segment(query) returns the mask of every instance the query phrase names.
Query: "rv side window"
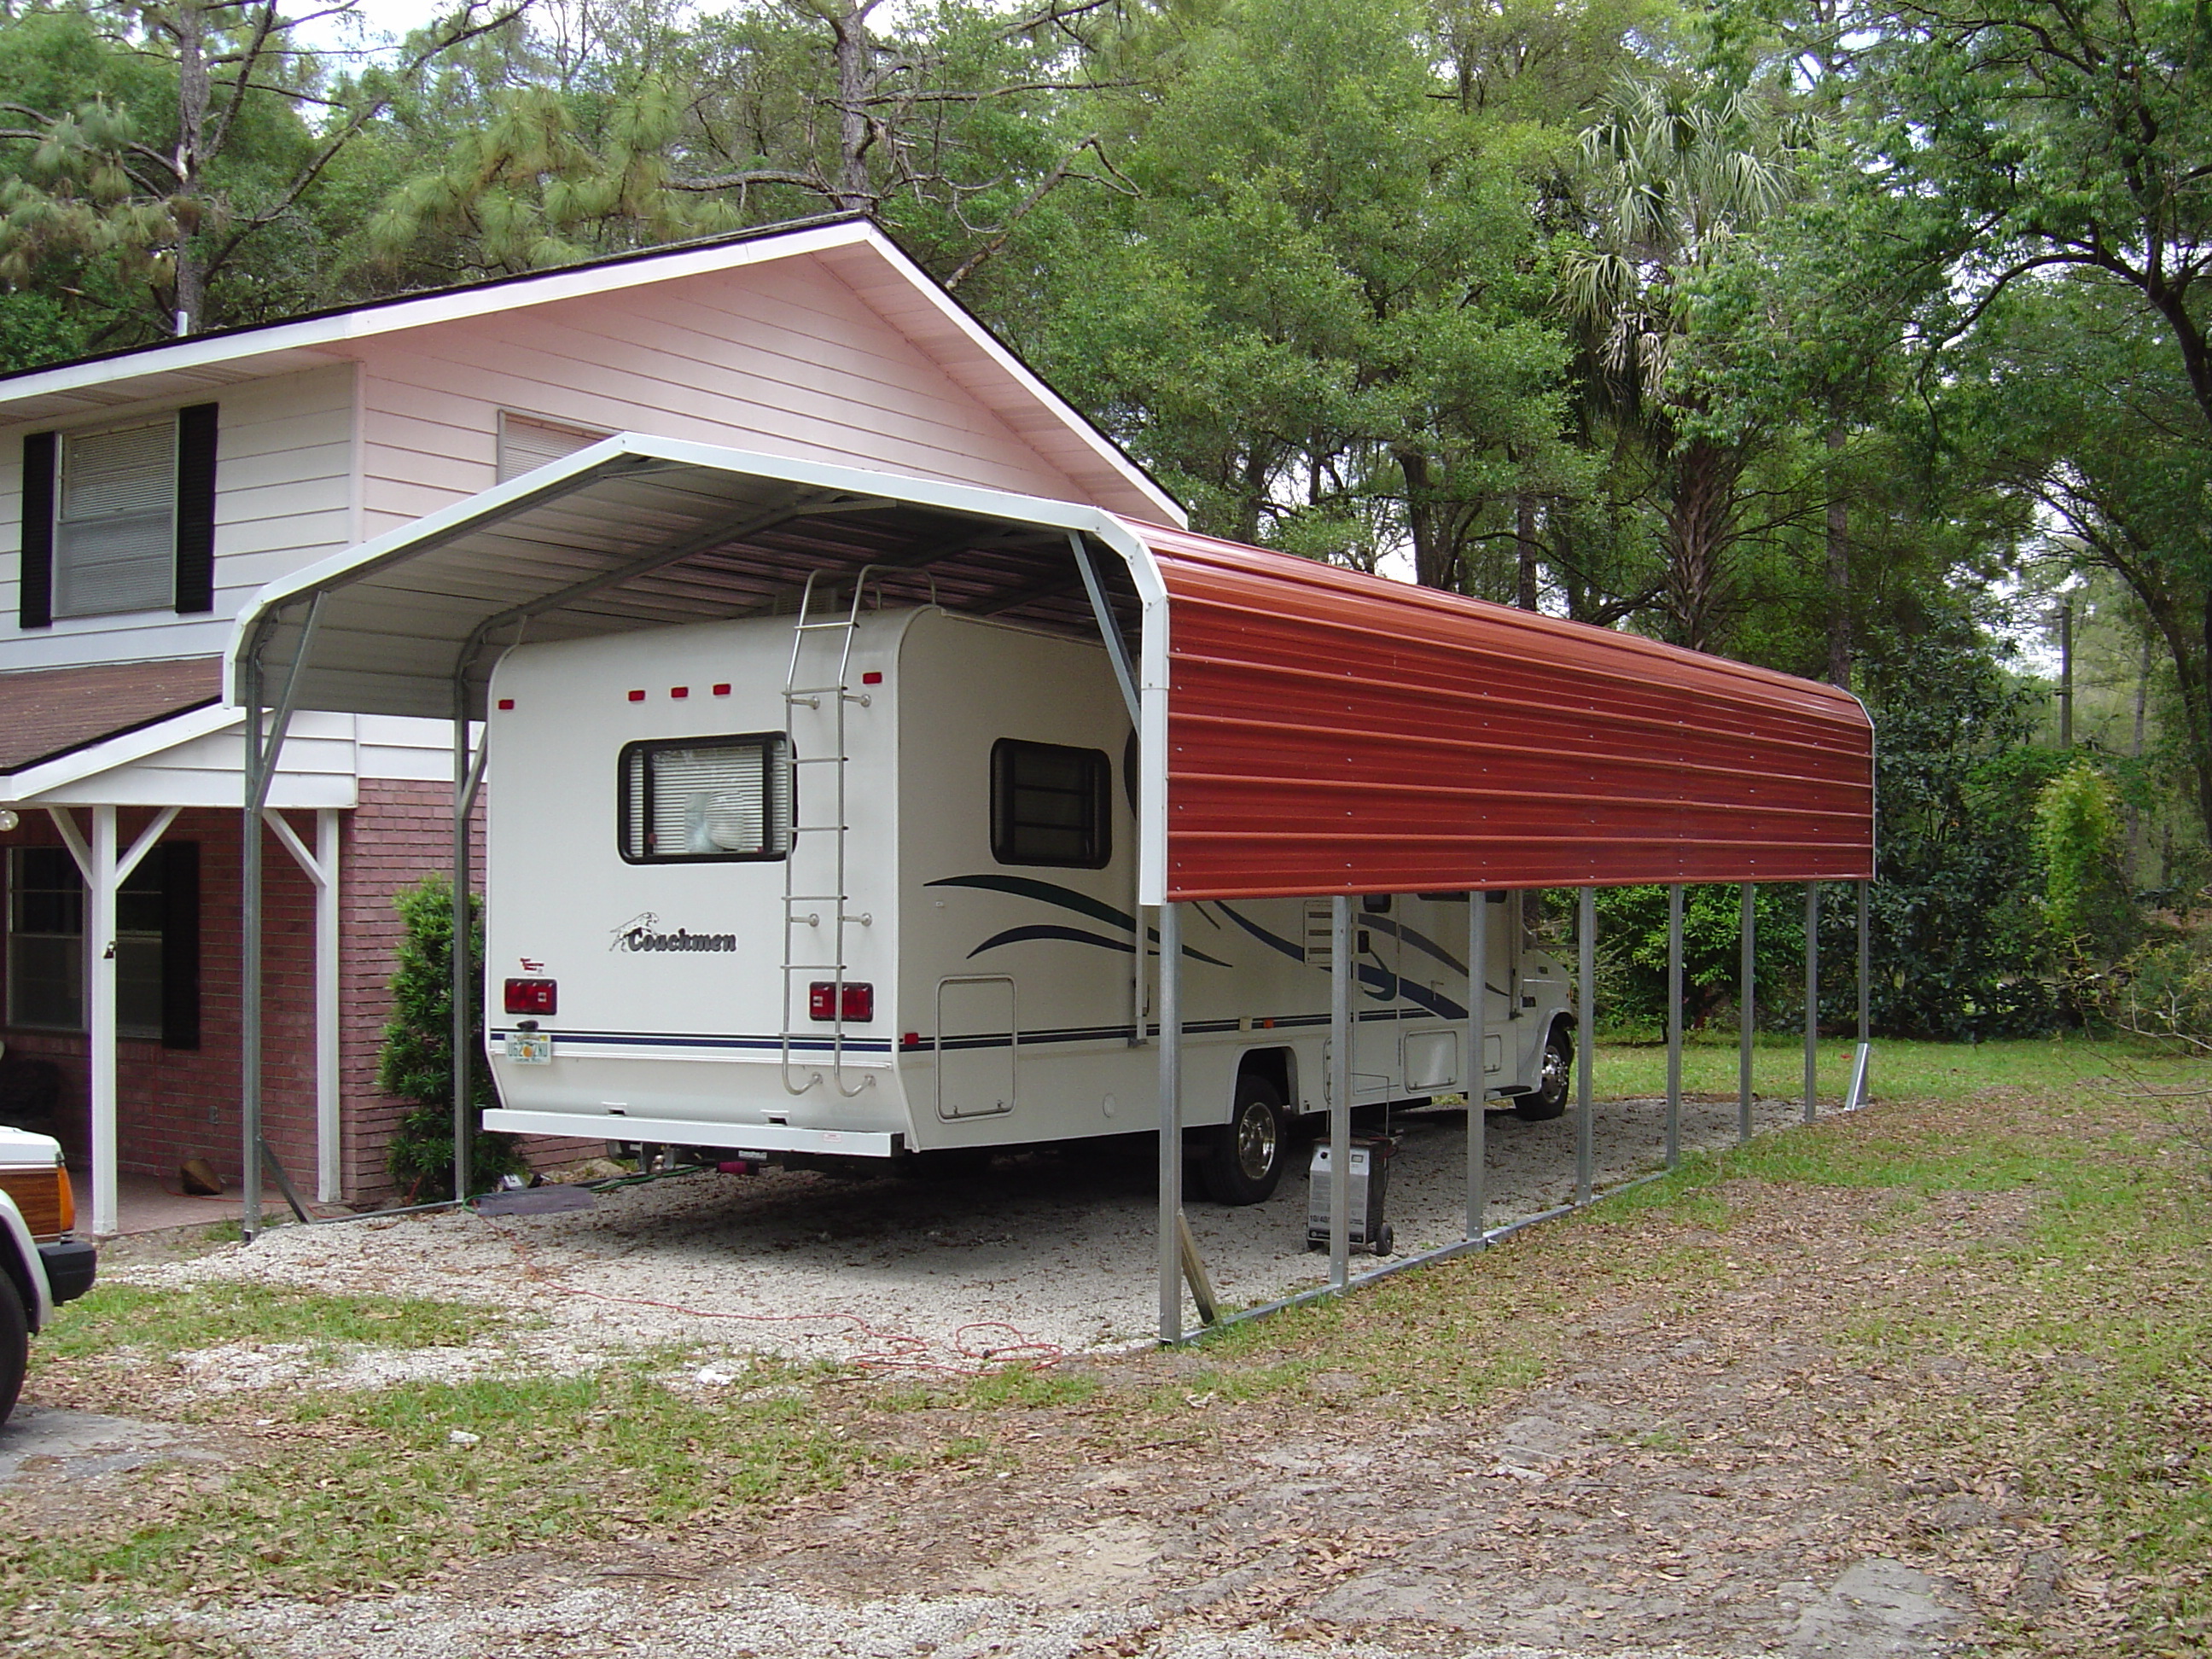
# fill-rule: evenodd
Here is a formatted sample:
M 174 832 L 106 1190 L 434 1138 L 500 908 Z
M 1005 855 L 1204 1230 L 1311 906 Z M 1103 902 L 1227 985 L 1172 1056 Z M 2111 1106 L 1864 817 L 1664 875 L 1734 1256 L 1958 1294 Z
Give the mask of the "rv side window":
M 992 854 L 1000 864 L 1101 868 L 1110 861 L 1110 771 L 1107 756 L 1100 750 L 1000 738 L 992 748 Z
M 641 863 L 778 859 L 788 847 L 790 815 L 784 781 L 786 738 L 781 732 L 631 743 L 622 750 L 618 762 L 618 850 L 626 862 Z

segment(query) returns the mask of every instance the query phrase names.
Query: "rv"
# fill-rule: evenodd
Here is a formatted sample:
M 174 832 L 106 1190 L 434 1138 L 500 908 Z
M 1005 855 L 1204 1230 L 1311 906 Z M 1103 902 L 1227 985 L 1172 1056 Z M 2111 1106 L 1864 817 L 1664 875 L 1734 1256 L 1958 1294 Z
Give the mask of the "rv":
M 484 1115 L 489 1128 L 718 1149 L 726 1158 L 912 1162 L 1151 1130 L 1157 1123 L 1156 934 L 1137 902 L 1136 734 L 1102 644 L 935 607 L 874 609 L 866 580 L 832 604 L 810 590 L 785 613 L 516 647 L 496 666 L 489 690 L 486 953 L 489 1056 L 501 1104 Z M 1211 1196 L 1227 1204 L 1259 1202 L 1274 1189 L 1297 1124 L 1328 1111 L 1330 901 L 1194 902 L 1183 922 L 1184 1108 L 1192 1151 Z M 1352 1104 L 1415 1102 L 1469 1091 L 1466 893 L 1373 895 L 1357 901 Z M 1534 1120 L 1562 1113 L 1571 1060 L 1571 979 L 1522 936 L 1516 905 L 1492 894 L 1482 1087 Z

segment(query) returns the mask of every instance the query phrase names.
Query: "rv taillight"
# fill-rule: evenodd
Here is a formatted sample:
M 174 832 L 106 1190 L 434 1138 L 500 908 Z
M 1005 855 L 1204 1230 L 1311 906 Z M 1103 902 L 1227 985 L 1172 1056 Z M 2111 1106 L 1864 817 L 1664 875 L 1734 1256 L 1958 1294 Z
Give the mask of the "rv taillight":
M 543 978 L 510 978 L 504 981 L 504 1009 L 507 1014 L 553 1015 L 557 1012 L 557 988 L 556 980 Z
M 874 1016 L 872 983 L 849 981 L 842 985 L 842 1015 L 839 1009 L 839 988 L 832 981 L 815 981 L 809 988 L 810 1018 L 818 1021 L 828 1021 L 840 1018 L 848 1022 L 863 1023 L 873 1020 Z

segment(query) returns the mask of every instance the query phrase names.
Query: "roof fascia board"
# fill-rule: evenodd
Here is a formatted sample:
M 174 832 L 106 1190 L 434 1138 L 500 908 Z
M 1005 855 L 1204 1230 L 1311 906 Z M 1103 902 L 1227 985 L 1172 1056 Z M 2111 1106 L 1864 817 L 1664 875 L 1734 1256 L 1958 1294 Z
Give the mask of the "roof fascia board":
M 11 404 L 161 374 L 249 363 L 256 358 L 295 350 L 331 350 L 350 341 L 787 258 L 872 240 L 889 246 L 873 228 L 858 221 L 817 227 L 725 246 L 684 250 L 616 264 L 551 270 L 525 282 L 487 284 L 240 332 L 186 339 L 128 356 L 69 364 L 0 383 L 0 418 Z
M 868 224 L 866 240 L 949 324 L 969 339 L 1003 372 L 1066 426 L 1096 457 L 1124 478 L 1158 509 L 1164 522 L 1177 527 L 1188 527 L 1187 511 L 1008 349 L 888 237 Z
M 88 778 L 137 763 L 183 744 L 239 725 L 244 715 L 238 707 L 219 704 L 186 711 L 12 774 L 0 774 L 0 798 L 18 805 L 30 803 L 35 797 L 76 784 Z

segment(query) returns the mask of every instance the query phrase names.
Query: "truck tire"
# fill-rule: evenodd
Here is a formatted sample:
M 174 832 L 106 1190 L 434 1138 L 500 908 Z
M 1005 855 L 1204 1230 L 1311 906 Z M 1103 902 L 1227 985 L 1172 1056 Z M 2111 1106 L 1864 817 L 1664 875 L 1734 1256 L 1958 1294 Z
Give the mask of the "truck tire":
M 1516 1097 L 1513 1103 L 1517 1116 L 1524 1121 L 1554 1121 L 1565 1113 L 1571 1083 L 1574 1043 L 1564 1026 L 1555 1024 L 1547 1036 L 1542 1056 L 1540 1087 L 1535 1091 Z
M 12 1274 L 0 1270 L 0 1422 L 5 1422 L 17 1401 L 27 1367 L 29 1334 L 27 1315 Z
M 1277 1189 L 1288 1154 L 1282 1103 L 1275 1086 L 1264 1077 L 1249 1071 L 1238 1076 L 1231 1121 L 1206 1130 L 1201 1170 L 1208 1194 L 1216 1201 L 1233 1207 L 1264 1202 Z

